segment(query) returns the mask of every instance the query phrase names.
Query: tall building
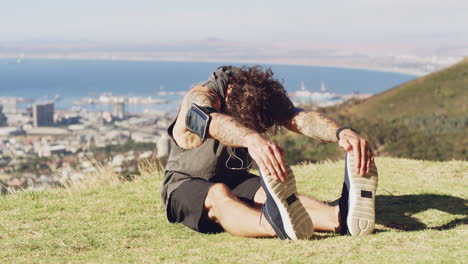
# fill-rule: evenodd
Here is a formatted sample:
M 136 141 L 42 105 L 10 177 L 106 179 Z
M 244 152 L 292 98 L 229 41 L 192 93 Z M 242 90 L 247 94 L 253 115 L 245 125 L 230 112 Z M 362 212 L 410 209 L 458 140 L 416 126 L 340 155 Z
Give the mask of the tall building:
M 161 137 L 158 139 L 156 148 L 157 152 L 157 153 L 156 157 L 159 159 L 167 158 L 169 154 L 171 149 L 170 140 L 171 140 L 167 134 L 166 133 L 162 133 Z
M 48 126 L 53 126 L 54 124 L 54 103 L 38 103 L 33 105 L 33 124 L 35 127 Z
M 6 126 L 7 122 L 7 117 L 4 115 L 3 110 L 3 105 L 0 104 L 0 126 Z
M 121 102 L 117 102 L 112 104 L 112 116 L 119 119 L 124 119 L 125 117 L 125 103 Z

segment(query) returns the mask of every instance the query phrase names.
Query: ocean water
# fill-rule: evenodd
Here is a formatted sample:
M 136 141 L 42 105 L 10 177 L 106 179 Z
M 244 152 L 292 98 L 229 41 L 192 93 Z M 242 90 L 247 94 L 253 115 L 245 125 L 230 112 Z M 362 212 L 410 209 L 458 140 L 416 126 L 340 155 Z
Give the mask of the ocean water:
M 171 103 L 154 106 L 145 106 L 156 110 L 167 111 L 173 111 L 182 95 L 166 94 L 162 96 L 162 92 L 175 92 L 186 91 L 194 84 L 207 79 L 212 71 L 222 65 L 229 65 L 230 63 L 169 62 L 147 61 L 120 61 L 27 59 L 18 64 L 12 60 L 0 59 L 0 96 L 11 96 L 29 98 L 33 101 L 21 107 L 25 107 L 35 101 L 43 101 L 52 100 L 58 95 L 61 99 L 56 102 L 56 108 L 63 109 L 73 107 L 73 101 L 86 97 L 97 97 L 104 93 L 111 93 L 117 95 L 152 97 L 160 99 L 171 100 Z M 415 76 L 403 74 L 365 70 L 325 67 L 282 65 L 261 65 L 265 67 L 271 67 L 277 78 L 282 81 L 288 92 L 299 90 L 302 81 L 309 91 L 319 91 L 322 81 L 329 91 L 341 94 L 348 94 L 353 92 L 366 93 L 378 93 L 415 78 Z M 142 111 L 139 106 L 134 111 Z M 242 64 L 232 64 L 238 66 Z

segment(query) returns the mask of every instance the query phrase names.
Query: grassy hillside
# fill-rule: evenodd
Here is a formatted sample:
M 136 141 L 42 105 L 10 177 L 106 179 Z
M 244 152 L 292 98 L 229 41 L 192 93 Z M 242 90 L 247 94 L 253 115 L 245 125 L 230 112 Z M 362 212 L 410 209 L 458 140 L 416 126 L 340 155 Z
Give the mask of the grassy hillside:
M 366 133 L 376 146 L 378 151 L 385 155 L 433 160 L 468 159 L 468 57 L 451 67 L 404 84 L 372 97 L 360 104 L 355 104 L 338 111 L 337 118 L 354 122 L 360 129 Z
M 339 106 L 320 109 L 342 125 L 352 126 L 367 138 L 378 155 L 387 156 L 429 160 L 468 160 L 468 57 L 457 64 L 441 71 L 419 78 L 371 97 L 361 102 L 352 101 Z M 291 163 L 296 163 L 302 160 L 314 161 L 329 159 L 336 159 L 343 154 L 334 146 L 322 144 L 291 134 L 276 137 L 276 139 L 287 151 L 286 159 Z
M 468 57 L 463 60 L 448 68 L 432 74 L 419 78 L 386 91 L 371 97 L 363 103 L 351 106 L 345 109 L 344 113 L 348 113 L 360 118 L 368 119 L 372 119 L 376 118 L 393 122 L 407 120 L 413 120 L 417 123 L 429 122 L 424 127 L 432 125 L 435 127 L 437 124 L 431 122 L 445 118 L 451 121 L 459 121 L 459 124 L 452 124 L 453 128 L 465 126 L 468 121 Z
M 0 257 L 3 263 L 345 263 L 462 263 L 467 260 L 468 214 L 468 162 L 457 161 L 443 162 L 434 162 L 389 158 L 378 158 L 376 162 L 380 173 L 380 179 L 377 200 L 378 211 L 376 233 L 367 237 L 342 236 L 330 233 L 318 233 L 315 239 L 308 241 L 284 241 L 277 239 L 252 239 L 233 237 L 227 234 L 205 235 L 197 233 L 177 224 L 169 224 L 165 218 L 163 207 L 159 197 L 159 192 L 162 176 L 155 168 L 144 169 L 141 177 L 132 182 L 120 182 L 117 175 L 104 168 L 83 185 L 76 185 L 68 189 L 56 189 L 39 192 L 22 192 L 0 197 Z M 293 167 L 300 191 L 326 201 L 335 201 L 341 190 L 343 165 L 341 161 L 336 163 L 308 164 Z

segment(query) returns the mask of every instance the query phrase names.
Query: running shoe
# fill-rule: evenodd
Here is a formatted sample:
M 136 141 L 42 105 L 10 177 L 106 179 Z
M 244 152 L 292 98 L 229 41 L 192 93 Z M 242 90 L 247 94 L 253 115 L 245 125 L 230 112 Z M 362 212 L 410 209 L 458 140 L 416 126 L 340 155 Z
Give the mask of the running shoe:
M 347 153 L 345 164 L 345 174 L 341 198 L 339 201 L 341 224 L 341 233 L 345 234 L 349 233 L 353 236 L 358 236 L 371 234 L 373 232 L 375 224 L 375 198 L 378 181 L 378 173 L 374 162 L 372 162 L 370 170 L 365 176 L 360 176 L 355 170 L 355 161 L 353 155 Z
M 260 177 L 262 186 L 266 194 L 266 201 L 262 209 L 262 211 L 265 217 L 277 234 L 279 238 L 284 239 L 298 240 L 301 239 L 310 239 L 313 234 L 313 226 L 312 221 L 308 213 L 298 198 L 295 178 L 290 168 L 288 166 L 288 179 L 283 183 L 264 173 L 260 170 Z

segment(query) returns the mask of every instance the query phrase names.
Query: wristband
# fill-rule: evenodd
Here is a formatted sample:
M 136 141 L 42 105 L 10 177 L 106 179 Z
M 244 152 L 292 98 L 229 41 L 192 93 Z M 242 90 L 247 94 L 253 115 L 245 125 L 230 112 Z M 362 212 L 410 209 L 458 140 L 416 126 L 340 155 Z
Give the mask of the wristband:
M 339 128 L 336 132 L 336 137 L 339 141 L 340 139 L 340 137 L 339 136 L 342 130 L 349 129 L 358 134 L 360 133 L 351 127 L 347 126 L 346 126 L 344 127 Z

